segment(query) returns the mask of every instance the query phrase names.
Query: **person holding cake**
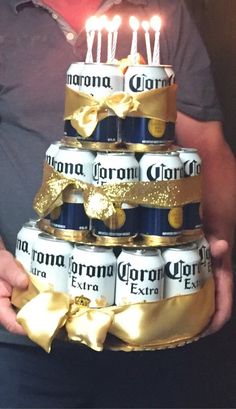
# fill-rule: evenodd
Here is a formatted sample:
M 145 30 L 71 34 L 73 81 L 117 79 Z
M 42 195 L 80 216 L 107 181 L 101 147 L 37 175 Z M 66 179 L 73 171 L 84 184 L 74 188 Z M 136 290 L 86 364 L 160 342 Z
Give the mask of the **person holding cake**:
M 188 347 L 174 351 L 139 352 L 127 354 L 107 351 L 100 354 L 78 345 L 58 341 L 51 354 L 47 355 L 25 337 L 25 332 L 16 319 L 16 314 L 10 302 L 13 287 L 23 289 L 28 287 L 28 277 L 14 257 L 16 235 L 23 223 L 31 217 L 35 217 L 32 210 L 32 201 L 41 181 L 43 159 L 49 144 L 61 137 L 64 102 L 64 88 L 66 71 L 72 62 L 85 60 L 87 47 L 86 43 L 85 20 L 96 13 L 111 16 L 118 14 L 122 17 L 123 25 L 127 24 L 129 16 L 134 15 L 141 19 L 148 19 L 154 14 L 159 14 L 164 22 L 161 34 L 161 62 L 173 65 L 178 86 L 177 103 L 176 140 L 179 145 L 196 148 L 203 159 L 203 220 L 204 230 L 210 244 L 216 288 L 216 311 L 203 335 L 212 334 L 220 330 L 231 317 L 233 294 L 232 250 L 235 224 L 235 158 L 224 138 L 222 124 L 223 118 L 214 87 L 209 58 L 195 26 L 182 0 L 79 0 L 10 0 L 3 0 L 1 5 L 0 26 L 0 130 L 1 139 L 0 164 L 2 178 L 0 186 L 1 205 L 0 210 L 0 309 L 0 351 L 2 376 L 0 386 L 0 407 L 172 407 L 211 406 L 211 398 L 200 391 L 197 398 L 192 396 L 197 389 L 201 389 L 204 377 L 198 381 L 199 385 L 188 383 L 188 393 L 182 384 L 196 372 L 189 365 L 189 361 L 203 340 Z M 126 30 L 120 29 L 116 58 L 121 59 L 128 55 L 130 50 Z M 145 56 L 144 44 L 140 43 L 138 52 Z M 209 345 L 214 345 L 214 339 L 210 337 Z M 101 60 L 105 60 L 102 49 Z

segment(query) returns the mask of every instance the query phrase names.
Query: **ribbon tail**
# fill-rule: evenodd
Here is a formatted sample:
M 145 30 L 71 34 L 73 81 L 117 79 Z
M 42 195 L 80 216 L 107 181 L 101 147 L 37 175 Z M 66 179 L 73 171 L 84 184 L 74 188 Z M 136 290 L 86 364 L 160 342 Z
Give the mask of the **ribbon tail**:
M 20 323 L 26 332 L 29 338 L 43 348 L 46 352 L 50 352 L 52 342 L 60 328 L 62 328 L 66 321 L 70 303 L 68 294 L 53 292 L 44 292 L 39 294 L 21 308 L 17 315 L 17 322 Z
M 78 341 L 97 351 L 103 350 L 103 346 L 108 332 L 111 325 L 115 314 L 111 311 L 107 311 L 85 308 L 81 308 L 76 314 L 69 317 L 66 323 L 66 329 L 68 334 L 68 338 L 74 341 Z

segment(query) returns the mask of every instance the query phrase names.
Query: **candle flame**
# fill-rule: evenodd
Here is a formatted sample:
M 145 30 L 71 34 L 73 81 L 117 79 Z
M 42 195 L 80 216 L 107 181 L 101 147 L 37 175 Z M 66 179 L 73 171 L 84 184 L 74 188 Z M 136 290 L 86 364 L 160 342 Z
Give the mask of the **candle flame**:
M 112 21 L 113 26 L 113 30 L 116 31 L 117 31 L 121 24 L 121 17 L 119 15 L 115 15 Z
M 150 26 L 150 25 L 148 21 L 143 21 L 142 23 L 142 27 L 146 33 L 147 31 L 148 33 Z
M 135 16 L 131 16 L 129 20 L 129 22 L 130 26 L 133 31 L 137 31 L 139 27 L 140 23 L 139 25 L 139 21 Z
M 94 30 L 96 30 L 97 23 L 97 19 L 96 16 L 92 16 L 87 19 L 85 27 L 87 32 Z
M 158 31 L 160 31 L 161 27 L 161 19 L 158 15 L 154 15 L 151 19 L 150 22 L 152 29 L 157 32 Z
M 106 26 L 107 22 L 107 16 L 105 15 L 100 16 L 97 20 L 97 25 L 96 29 L 99 31 L 103 30 Z

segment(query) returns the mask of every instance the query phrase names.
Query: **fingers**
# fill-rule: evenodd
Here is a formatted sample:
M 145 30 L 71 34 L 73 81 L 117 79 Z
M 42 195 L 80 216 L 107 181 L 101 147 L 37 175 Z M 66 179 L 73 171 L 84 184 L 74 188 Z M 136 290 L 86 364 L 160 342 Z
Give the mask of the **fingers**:
M 21 326 L 21 325 L 17 323 L 16 318 L 16 314 L 11 304 L 11 298 L 13 286 L 19 289 L 26 289 L 28 285 L 28 276 L 23 267 L 20 263 L 16 261 L 12 254 L 4 249 L 0 251 L 0 322 L 2 326 L 12 333 L 23 335 L 27 335 Z
M 229 320 L 231 316 L 233 303 L 233 274 L 229 263 L 224 263 L 220 266 L 220 262 L 214 262 L 213 265 L 214 270 L 215 288 L 215 312 L 209 325 L 205 332 L 204 330 L 203 336 L 211 334 L 221 329 Z
M 21 335 L 26 335 L 26 333 L 19 323 L 17 323 L 16 318 L 16 314 L 11 305 L 10 300 L 9 298 L 1 298 L 0 303 L 0 321 L 1 323 L 9 332 Z
M 20 288 L 18 289 L 23 289 L 27 288 L 29 282 L 27 273 L 24 271 L 23 267 L 20 263 L 16 261 L 12 254 L 6 250 L 1 250 L 0 253 L 0 279 L 2 279 L 10 285 L 10 286 Z

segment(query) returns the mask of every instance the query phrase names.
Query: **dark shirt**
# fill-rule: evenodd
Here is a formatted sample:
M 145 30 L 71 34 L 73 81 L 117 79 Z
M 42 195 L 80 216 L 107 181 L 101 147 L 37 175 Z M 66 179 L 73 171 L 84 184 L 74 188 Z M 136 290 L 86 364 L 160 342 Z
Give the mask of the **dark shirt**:
M 84 60 L 86 51 L 86 35 L 82 25 L 73 41 L 68 41 L 62 27 L 47 9 L 35 6 L 31 1 L 2 0 L 0 18 L 0 173 L 1 177 L 0 190 L 0 231 L 7 248 L 14 253 L 16 236 L 23 223 L 31 217 L 36 217 L 32 208 L 32 201 L 42 181 L 42 169 L 45 152 L 51 142 L 62 138 L 66 71 L 72 62 Z M 154 14 L 160 14 L 163 22 L 161 33 L 161 63 L 174 65 L 178 85 L 178 95 L 177 102 L 179 110 L 199 120 L 221 120 L 221 113 L 217 100 L 211 75 L 209 58 L 198 33 L 184 5 L 181 0 L 155 0 L 123 1 L 105 10 L 107 15 L 116 14 L 122 15 L 124 29 L 119 31 L 117 59 L 130 54 L 131 34 L 128 24 L 128 17 L 133 14 L 141 19 L 148 19 Z M 139 51 L 145 56 L 144 35 L 139 43 Z M 5 333 L 0 336 L 2 340 L 17 340 L 17 338 Z M 107 0 L 102 4 L 109 5 Z

